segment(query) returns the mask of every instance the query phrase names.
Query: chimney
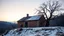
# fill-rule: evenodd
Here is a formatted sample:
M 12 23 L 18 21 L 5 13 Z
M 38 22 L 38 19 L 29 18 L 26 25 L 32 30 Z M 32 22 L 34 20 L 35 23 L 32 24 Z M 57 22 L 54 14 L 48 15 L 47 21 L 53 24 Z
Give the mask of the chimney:
M 29 17 L 29 14 L 27 14 L 27 17 Z

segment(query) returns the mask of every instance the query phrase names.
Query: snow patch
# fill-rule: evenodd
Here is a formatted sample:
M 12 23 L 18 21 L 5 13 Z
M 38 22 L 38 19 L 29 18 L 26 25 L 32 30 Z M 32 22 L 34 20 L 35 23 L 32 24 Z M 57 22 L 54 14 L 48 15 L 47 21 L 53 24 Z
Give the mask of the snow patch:
M 56 36 L 61 35 L 59 36 L 63 35 L 64 36 L 64 27 L 36 27 L 34 28 L 23 28 L 11 30 L 5 35 L 3 36 Z

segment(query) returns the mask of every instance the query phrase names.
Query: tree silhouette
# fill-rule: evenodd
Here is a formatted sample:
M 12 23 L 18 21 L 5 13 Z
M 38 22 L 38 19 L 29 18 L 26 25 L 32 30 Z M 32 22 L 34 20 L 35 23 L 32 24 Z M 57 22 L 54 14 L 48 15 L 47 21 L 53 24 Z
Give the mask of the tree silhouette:
M 49 21 L 50 21 L 52 17 L 54 12 L 57 11 L 64 10 L 64 9 L 61 8 L 61 3 L 60 5 L 59 1 L 50 1 L 47 3 L 43 3 L 39 8 L 41 9 L 37 10 L 39 9 L 36 9 L 38 12 L 39 15 L 40 13 L 44 15 L 46 19 L 46 26 L 49 26 Z M 47 14 L 48 13 L 50 14 Z M 49 16 L 48 17 L 48 15 L 49 15 Z

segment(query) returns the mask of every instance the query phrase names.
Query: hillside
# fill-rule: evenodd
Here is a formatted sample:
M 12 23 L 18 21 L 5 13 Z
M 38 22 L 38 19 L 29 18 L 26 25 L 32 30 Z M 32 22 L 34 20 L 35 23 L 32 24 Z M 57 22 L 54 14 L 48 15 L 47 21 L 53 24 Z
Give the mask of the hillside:
M 64 14 L 60 14 L 62 15 L 56 16 L 50 20 L 50 26 L 64 26 Z
M 15 23 L 3 21 L 0 21 L 0 35 L 2 33 L 6 30 L 10 30 L 11 29 L 17 28 L 17 24 Z
M 64 27 L 37 27 L 33 28 L 21 28 L 23 29 L 19 28 L 18 27 L 18 31 L 17 29 L 10 30 L 6 35 L 5 33 L 2 35 L 7 36 L 64 36 Z

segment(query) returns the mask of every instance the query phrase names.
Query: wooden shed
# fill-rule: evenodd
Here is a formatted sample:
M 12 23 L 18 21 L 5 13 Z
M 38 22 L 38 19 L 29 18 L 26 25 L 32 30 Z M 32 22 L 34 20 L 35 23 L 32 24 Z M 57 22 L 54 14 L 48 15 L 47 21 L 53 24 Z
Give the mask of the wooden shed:
M 22 18 L 16 22 L 18 22 L 18 27 L 41 27 L 46 25 L 46 23 L 45 19 L 43 15 L 31 16 L 30 17 L 28 13 L 27 16 Z

